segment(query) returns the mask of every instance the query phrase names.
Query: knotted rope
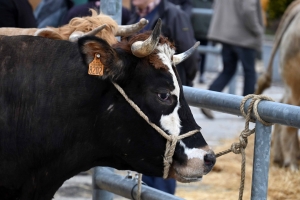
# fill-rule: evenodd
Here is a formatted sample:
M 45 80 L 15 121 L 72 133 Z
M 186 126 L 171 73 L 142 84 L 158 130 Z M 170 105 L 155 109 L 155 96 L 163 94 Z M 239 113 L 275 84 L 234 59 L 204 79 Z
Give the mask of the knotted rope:
M 167 178 L 169 173 L 169 170 L 173 160 L 172 160 L 176 145 L 178 141 L 190 136 L 200 131 L 201 130 L 194 130 L 178 136 L 174 135 L 169 135 L 166 133 L 159 127 L 155 124 L 150 121 L 149 119 L 137 105 L 130 99 L 129 98 L 121 87 L 117 84 L 113 82 L 112 82 L 116 88 L 122 95 L 125 99 L 140 116 L 151 126 L 167 140 L 165 153 L 164 154 L 164 159 L 163 164 L 164 162 L 164 167 L 163 178 Z M 137 199 L 140 200 L 141 184 L 141 179 L 142 175 L 140 173 L 139 178 L 138 191 L 139 194 Z
M 272 125 L 272 123 L 269 123 L 261 119 L 261 118 L 258 113 L 258 103 L 262 100 L 275 101 L 271 99 L 271 98 L 264 95 L 257 95 L 251 94 L 244 97 L 240 105 L 240 110 L 242 114 L 246 119 L 245 123 L 245 127 L 243 131 L 241 133 L 239 137 L 239 143 L 234 143 L 232 144 L 230 149 L 220 152 L 216 154 L 216 158 L 226 154 L 230 152 L 232 152 L 236 154 L 241 154 L 242 158 L 241 169 L 241 178 L 239 192 L 239 200 L 242 200 L 244 188 L 245 176 L 245 166 L 246 160 L 245 153 L 245 149 L 249 140 L 246 138 L 255 132 L 255 128 L 254 127 L 251 131 L 249 128 L 249 122 L 255 122 L 255 121 L 251 119 L 252 110 L 256 118 L 256 120 L 260 121 L 263 125 L 268 126 Z M 252 98 L 252 99 L 246 113 L 244 111 L 244 107 L 247 100 L 250 99 Z

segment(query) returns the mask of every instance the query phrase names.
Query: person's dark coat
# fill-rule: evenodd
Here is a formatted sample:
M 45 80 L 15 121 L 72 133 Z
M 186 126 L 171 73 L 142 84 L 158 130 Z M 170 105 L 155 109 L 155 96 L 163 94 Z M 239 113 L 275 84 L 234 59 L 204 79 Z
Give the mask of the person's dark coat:
M 172 41 L 173 41 L 176 47 L 176 53 L 181 53 L 187 50 L 192 47 L 195 43 L 194 34 L 189 17 L 180 9 L 175 5 L 171 3 L 166 0 L 162 0 L 158 6 L 158 10 L 153 17 L 149 22 L 148 29 L 152 31 L 159 17 L 162 19 L 162 34 L 167 37 Z M 178 65 L 176 66 L 183 85 L 191 86 L 193 85 L 193 81 L 196 75 L 199 63 L 199 58 L 200 60 L 199 53 L 195 52 L 190 57 Z M 131 19 L 127 24 L 131 24 L 136 22 L 139 21 L 140 17 L 137 13 L 133 13 Z
M 34 15 L 37 20 L 38 26 L 38 28 L 44 28 L 48 26 L 53 27 L 58 27 L 62 25 L 62 21 L 65 16 L 70 8 L 73 7 L 73 2 L 70 0 L 41 0 L 41 1 L 36 8 L 34 12 Z
M 0 27 L 8 27 L 29 28 L 33 28 L 37 26 L 37 25 L 33 12 L 32 8 L 28 1 L 29 0 L 0 0 Z
M 167 1 L 174 3 L 172 4 L 178 5 L 191 19 L 192 13 L 192 8 L 193 8 L 192 4 L 190 0 L 169 0 Z
M 91 9 L 91 8 L 97 10 L 98 12 L 100 8 L 96 3 L 96 1 L 90 1 L 84 4 L 75 6 L 69 10 L 65 18 L 63 19 L 62 24 L 63 25 L 69 23 L 70 20 L 75 17 L 79 17 L 90 16 L 91 14 L 92 13 L 88 10 Z M 124 25 L 129 21 L 130 17 L 130 11 L 126 8 L 123 5 L 122 10 L 122 19 L 121 24 Z

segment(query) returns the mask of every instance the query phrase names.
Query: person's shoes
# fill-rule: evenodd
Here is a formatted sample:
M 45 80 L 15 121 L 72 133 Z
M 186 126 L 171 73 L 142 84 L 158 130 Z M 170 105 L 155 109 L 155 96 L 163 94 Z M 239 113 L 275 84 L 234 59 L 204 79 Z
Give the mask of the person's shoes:
M 203 108 L 201 108 L 202 113 L 209 119 L 214 119 L 214 116 L 211 110 Z

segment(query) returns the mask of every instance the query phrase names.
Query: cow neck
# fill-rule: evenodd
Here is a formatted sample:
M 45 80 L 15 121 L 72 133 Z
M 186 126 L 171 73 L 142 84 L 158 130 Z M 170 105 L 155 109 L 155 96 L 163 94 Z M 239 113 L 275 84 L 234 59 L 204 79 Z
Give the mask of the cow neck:
M 200 130 L 196 130 L 190 131 L 184 134 L 176 136 L 177 135 L 169 135 L 166 133 L 159 127 L 155 124 L 150 121 L 149 119 L 137 105 L 128 97 L 124 91 L 119 85 L 114 82 L 112 82 L 116 88 L 122 95 L 125 99 L 134 109 L 143 119 L 159 133 L 167 140 L 165 153 L 164 154 L 164 171 L 163 178 L 167 179 L 169 172 L 170 166 L 171 166 L 174 153 L 177 142 L 198 132 Z

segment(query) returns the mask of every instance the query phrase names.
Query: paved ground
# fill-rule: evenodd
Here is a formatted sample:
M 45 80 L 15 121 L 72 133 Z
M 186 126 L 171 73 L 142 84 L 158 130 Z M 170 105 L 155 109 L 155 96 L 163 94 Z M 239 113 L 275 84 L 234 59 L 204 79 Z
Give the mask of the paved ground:
M 208 144 L 214 147 L 218 145 L 222 142 L 222 139 L 231 138 L 238 136 L 240 131 L 244 128 L 244 118 L 236 116 L 218 112 L 214 112 L 215 118 L 214 120 L 209 120 L 201 113 L 199 108 L 191 107 L 192 112 L 197 122 L 202 128 L 202 133 Z M 92 188 L 91 190 L 92 179 L 90 173 L 89 175 L 80 175 L 76 176 L 65 182 L 65 183 L 59 190 L 56 194 L 54 200 L 92 200 Z M 265 94 L 271 97 L 277 102 L 282 96 L 283 88 L 281 84 L 273 84 L 271 88 L 265 91 Z M 198 84 L 197 82 L 198 78 L 195 79 L 195 88 L 207 89 L 210 82 L 214 79 L 217 74 L 216 72 L 206 72 L 206 84 Z M 242 89 L 242 77 L 237 76 L 236 93 L 237 95 L 241 95 Z M 190 192 L 198 192 L 194 190 L 192 185 L 184 184 L 178 184 L 178 187 L 182 187 L 186 188 Z M 116 196 L 114 200 L 123 200 L 124 198 Z M 126 174 L 126 172 L 118 172 L 116 173 Z M 224 92 L 228 92 L 226 88 Z

